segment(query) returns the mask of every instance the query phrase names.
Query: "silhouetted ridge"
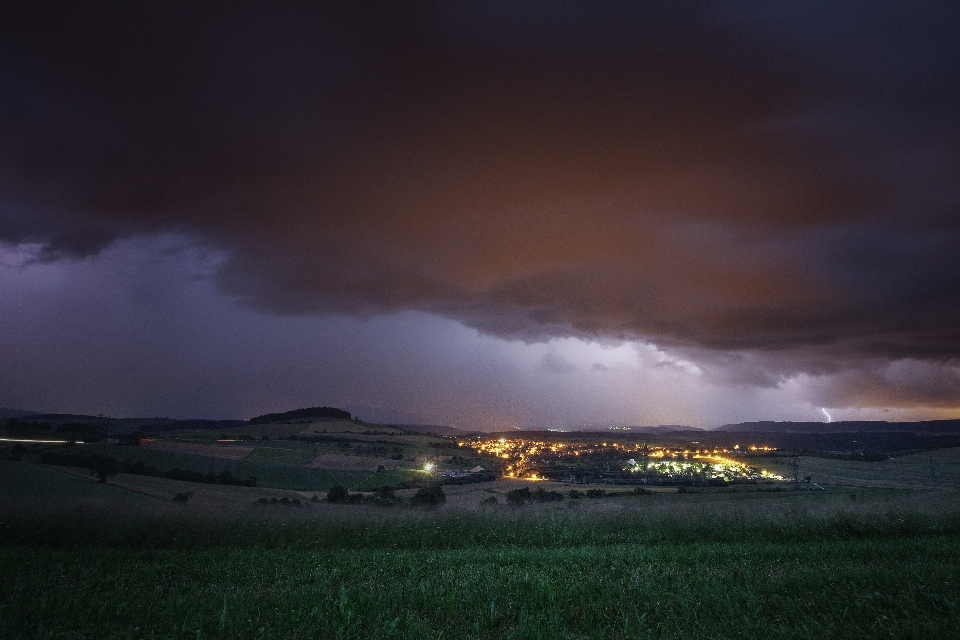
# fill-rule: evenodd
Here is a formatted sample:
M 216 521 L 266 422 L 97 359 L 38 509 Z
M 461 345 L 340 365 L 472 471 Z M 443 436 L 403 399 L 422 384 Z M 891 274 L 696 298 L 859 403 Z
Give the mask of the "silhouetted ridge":
M 328 418 L 350 420 L 351 414 L 343 410 L 330 407 L 316 407 L 310 408 L 298 409 L 282 413 L 266 414 L 252 418 L 248 423 L 252 425 L 270 423 L 285 420 L 319 418 Z
M 936 433 L 960 433 L 960 420 L 932 420 L 928 421 L 904 422 L 869 421 L 800 422 L 759 421 L 725 425 L 717 429 L 720 431 L 750 433 L 854 433 L 875 432 Z

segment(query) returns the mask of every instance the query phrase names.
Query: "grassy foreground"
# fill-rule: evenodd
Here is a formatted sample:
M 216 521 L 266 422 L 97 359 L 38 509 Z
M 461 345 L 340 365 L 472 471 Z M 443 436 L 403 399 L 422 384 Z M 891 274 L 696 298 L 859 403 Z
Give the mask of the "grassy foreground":
M 649 496 L 658 502 L 623 501 L 621 510 L 581 512 L 572 508 L 496 509 L 485 512 L 385 510 L 330 505 L 310 510 L 263 510 L 219 515 L 128 505 L 124 508 L 4 505 L 0 520 L 0 629 L 9 638 L 506 638 L 912 638 L 960 637 L 960 515 L 955 492 L 936 494 L 874 494 L 852 502 L 847 495 Z
M 4 549 L 0 554 L 4 583 L 0 608 L 6 637 L 189 638 L 209 637 L 350 638 L 470 638 L 911 637 L 958 637 L 956 565 L 944 559 L 960 557 L 960 541 L 954 537 L 780 544 L 772 543 L 592 546 L 549 549 L 500 548 L 392 551 L 387 549 L 326 551 L 229 548 L 191 551 L 90 549 L 76 550 Z

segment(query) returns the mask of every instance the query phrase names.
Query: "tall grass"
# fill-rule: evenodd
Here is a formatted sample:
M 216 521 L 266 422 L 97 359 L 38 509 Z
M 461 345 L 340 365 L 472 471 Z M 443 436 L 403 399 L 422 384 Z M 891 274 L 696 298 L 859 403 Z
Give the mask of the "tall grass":
M 72 507 L 66 502 L 52 502 L 46 508 L 20 503 L 0 504 L 0 545 L 24 545 L 57 548 L 185 548 L 248 547 L 318 549 L 462 549 L 513 546 L 539 549 L 626 544 L 648 545 L 690 543 L 794 542 L 869 539 L 939 535 L 960 535 L 960 501 L 956 492 L 868 496 L 851 502 L 847 495 L 767 496 L 762 499 L 732 495 L 645 496 L 621 502 L 619 510 L 598 512 L 566 507 L 534 508 L 502 507 L 485 511 L 445 509 L 430 512 L 416 509 L 325 505 L 302 509 L 259 507 L 219 515 L 170 505 L 114 506 L 93 504 Z
M 960 538 L 932 538 L 784 543 L 583 546 L 546 549 L 503 547 L 438 550 L 302 550 L 256 549 L 157 550 L 0 548 L 0 573 L 11 578 L 0 584 L 0 615 L 5 637 L 188 638 L 821 638 L 959 637 L 960 619 L 957 615 Z
M 309 509 L 258 507 L 217 514 L 188 505 L 67 501 L 0 503 L 0 633 L 8 638 L 551 638 L 819 638 L 960 637 L 960 503 L 955 492 L 908 494 L 864 492 L 855 502 L 846 494 L 672 494 L 599 501 L 575 501 L 516 509 L 505 507 L 483 511 L 393 509 L 319 504 Z

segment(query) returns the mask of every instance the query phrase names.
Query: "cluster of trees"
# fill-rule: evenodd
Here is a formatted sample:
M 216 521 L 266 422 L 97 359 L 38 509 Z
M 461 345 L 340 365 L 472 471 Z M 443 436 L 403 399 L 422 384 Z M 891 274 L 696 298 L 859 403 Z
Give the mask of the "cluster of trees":
M 134 462 L 123 460 L 119 461 L 114 458 L 92 454 L 66 454 L 51 452 L 44 452 L 39 459 L 42 464 L 87 468 L 103 482 L 117 473 L 125 473 L 200 483 L 257 487 L 256 478 L 252 476 L 245 480 L 234 477 L 229 469 L 225 469 L 218 474 L 211 472 L 204 473 L 196 470 L 175 468 L 164 471 L 152 466 L 148 466 L 141 460 Z
M 20 435 L 34 434 L 47 435 L 53 433 L 64 438 L 89 442 L 102 440 L 107 437 L 106 427 L 81 423 L 66 423 L 54 429 L 49 421 L 28 421 L 11 418 L 4 424 L 11 434 Z
M 516 506 L 521 506 L 530 502 L 548 502 L 561 501 L 565 498 L 559 491 L 547 491 L 540 487 L 533 493 L 528 487 L 519 489 L 514 489 L 507 492 L 506 497 L 507 503 Z
M 298 409 L 281 413 L 266 414 L 252 418 L 249 422 L 250 425 L 265 424 L 287 420 L 321 418 L 352 420 L 351 413 L 336 408 L 328 407 L 314 407 L 310 408 Z
M 472 473 L 459 477 L 447 477 L 443 478 L 443 484 L 454 485 L 458 485 L 492 481 L 498 478 L 498 474 L 488 471 L 480 471 L 482 472 Z
M 16 418 L 11 418 L 6 421 L 5 426 L 13 433 L 22 433 L 26 432 L 43 433 L 49 433 L 52 429 L 50 422 L 44 421 L 32 421 L 20 420 Z
M 122 446 L 139 446 L 142 440 L 149 438 L 143 431 L 135 431 L 134 432 L 120 436 L 118 444 Z
M 437 484 L 419 489 L 415 495 L 410 500 L 411 505 L 416 506 L 422 506 L 430 508 L 436 507 L 446 502 L 446 497 L 441 486 Z
M 402 498 L 396 495 L 391 487 L 385 486 L 372 494 L 350 493 L 345 487 L 338 485 L 331 488 L 327 495 L 327 502 L 338 504 L 361 504 L 370 503 L 385 506 L 395 505 L 402 502 Z M 420 488 L 415 495 L 410 498 L 409 505 L 430 508 L 436 507 L 445 503 L 446 497 L 440 484 Z
M 392 506 L 400 503 L 401 499 L 397 496 L 391 487 L 384 486 L 372 494 L 356 493 L 351 493 L 343 486 L 338 485 L 331 488 L 328 492 L 327 497 L 327 501 L 331 503 L 344 504 L 375 504 L 381 506 Z

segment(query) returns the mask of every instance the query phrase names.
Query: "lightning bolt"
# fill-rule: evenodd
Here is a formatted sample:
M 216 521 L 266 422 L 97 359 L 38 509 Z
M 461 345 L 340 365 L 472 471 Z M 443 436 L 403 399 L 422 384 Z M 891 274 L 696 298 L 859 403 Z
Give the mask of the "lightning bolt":
M 832 422 L 832 418 L 825 408 L 821 408 L 821 410 L 827 418 L 827 422 L 829 423 Z

